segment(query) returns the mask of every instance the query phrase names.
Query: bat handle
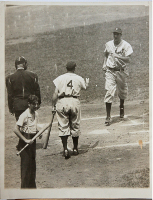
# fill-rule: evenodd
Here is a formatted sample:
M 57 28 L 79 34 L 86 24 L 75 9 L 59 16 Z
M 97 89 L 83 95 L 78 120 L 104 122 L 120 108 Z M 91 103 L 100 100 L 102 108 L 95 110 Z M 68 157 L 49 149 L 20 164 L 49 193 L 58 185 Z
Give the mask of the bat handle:
M 20 155 L 20 154 L 25 148 L 29 146 L 29 144 L 26 144 L 19 152 L 18 151 L 16 155 L 18 155 L 16 156 Z

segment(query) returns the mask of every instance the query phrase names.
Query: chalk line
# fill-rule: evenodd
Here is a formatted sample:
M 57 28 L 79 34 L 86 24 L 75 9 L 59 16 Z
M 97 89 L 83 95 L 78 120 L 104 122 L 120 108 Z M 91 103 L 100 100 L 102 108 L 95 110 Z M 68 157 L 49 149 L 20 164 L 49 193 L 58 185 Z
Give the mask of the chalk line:
M 93 149 L 100 149 L 109 148 L 120 147 L 133 146 L 140 146 L 139 143 L 129 143 L 125 144 L 121 144 L 108 146 L 100 147 L 96 147 Z M 143 146 L 144 144 L 148 144 L 151 142 L 147 141 L 149 142 L 143 142 Z

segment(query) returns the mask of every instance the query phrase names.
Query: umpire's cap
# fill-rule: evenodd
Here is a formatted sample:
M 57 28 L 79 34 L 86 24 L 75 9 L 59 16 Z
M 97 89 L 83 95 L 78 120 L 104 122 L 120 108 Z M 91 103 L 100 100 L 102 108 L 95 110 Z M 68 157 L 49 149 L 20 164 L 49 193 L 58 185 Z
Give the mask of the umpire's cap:
M 68 71 L 72 71 L 75 70 L 76 64 L 74 61 L 69 61 L 66 65 L 66 67 Z
M 26 67 L 27 61 L 23 56 L 19 56 L 15 61 L 15 66 L 17 69 L 17 65 L 21 64 L 25 64 Z
M 116 27 L 113 31 L 113 33 L 117 33 L 122 34 L 122 32 L 121 28 Z

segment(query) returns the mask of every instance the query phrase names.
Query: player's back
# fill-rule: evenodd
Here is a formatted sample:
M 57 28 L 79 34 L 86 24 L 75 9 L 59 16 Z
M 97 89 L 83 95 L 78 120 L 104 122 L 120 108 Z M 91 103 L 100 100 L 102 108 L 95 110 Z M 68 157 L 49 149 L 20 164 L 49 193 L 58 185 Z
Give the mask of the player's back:
M 81 76 L 77 75 L 74 73 L 66 73 L 58 77 L 54 80 L 54 83 L 56 87 L 58 90 L 58 94 L 59 98 L 61 96 L 80 96 L 80 90 L 82 89 L 86 89 L 85 81 L 84 80 Z

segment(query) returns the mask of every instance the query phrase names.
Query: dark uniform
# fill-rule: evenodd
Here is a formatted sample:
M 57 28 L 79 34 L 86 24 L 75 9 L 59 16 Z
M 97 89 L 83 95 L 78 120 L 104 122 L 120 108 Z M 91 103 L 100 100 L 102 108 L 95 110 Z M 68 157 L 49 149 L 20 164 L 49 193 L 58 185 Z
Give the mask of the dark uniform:
M 35 95 L 37 96 L 39 100 L 39 104 L 41 104 L 41 100 L 40 89 L 38 82 L 38 77 L 36 73 L 24 70 L 25 69 L 17 69 L 17 71 L 13 74 L 10 75 L 6 77 L 6 84 L 8 95 L 8 105 L 10 113 L 14 113 L 17 121 L 20 115 L 20 114 L 28 108 L 28 99 L 29 95 Z

